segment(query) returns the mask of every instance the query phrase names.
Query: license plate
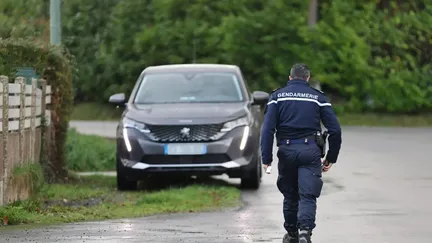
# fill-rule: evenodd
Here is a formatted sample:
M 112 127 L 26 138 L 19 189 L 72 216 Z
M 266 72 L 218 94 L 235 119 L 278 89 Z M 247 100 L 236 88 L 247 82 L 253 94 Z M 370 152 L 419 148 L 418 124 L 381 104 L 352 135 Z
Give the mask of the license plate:
M 206 145 L 202 144 L 166 144 L 164 148 L 164 153 L 168 155 L 199 155 L 204 154 L 208 151 Z

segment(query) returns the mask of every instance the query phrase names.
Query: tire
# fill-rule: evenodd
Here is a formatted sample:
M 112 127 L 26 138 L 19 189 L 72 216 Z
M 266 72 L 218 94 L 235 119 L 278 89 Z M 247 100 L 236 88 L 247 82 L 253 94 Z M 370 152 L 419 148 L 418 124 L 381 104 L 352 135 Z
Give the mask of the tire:
M 120 164 L 120 160 L 117 158 L 116 168 L 117 174 L 117 189 L 120 191 L 132 191 L 137 189 L 138 182 L 136 181 L 132 181 L 128 180 L 125 174 L 122 169 Z
M 241 188 L 246 189 L 251 189 L 255 190 L 259 189 L 261 182 L 262 173 L 262 169 L 258 153 L 256 157 L 257 159 L 252 163 L 254 163 L 254 167 L 248 171 L 246 173 L 241 179 Z

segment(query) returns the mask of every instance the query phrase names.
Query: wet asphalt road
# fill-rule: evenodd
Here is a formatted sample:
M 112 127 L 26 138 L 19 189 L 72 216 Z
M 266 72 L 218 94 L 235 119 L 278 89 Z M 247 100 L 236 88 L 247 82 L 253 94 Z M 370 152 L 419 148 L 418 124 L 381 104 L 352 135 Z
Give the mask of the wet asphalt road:
M 318 228 L 314 231 L 313 242 L 344 243 L 403 243 L 407 242 L 424 243 L 432 243 L 432 231 L 429 220 L 432 216 L 432 186 L 431 163 L 427 154 L 432 148 L 429 137 L 432 133 L 432 129 L 372 128 L 349 127 L 343 129 L 343 144 L 339 162 L 324 176 L 325 180 L 323 195 L 319 200 L 317 222 Z M 39 242 L 43 243 L 64 242 L 76 243 L 81 242 L 109 243 L 126 242 L 152 242 L 157 243 L 196 242 L 200 243 L 280 242 L 283 234 L 281 207 L 282 198 L 275 186 L 277 171 L 270 175 L 264 175 L 262 187 L 257 191 L 244 191 L 242 195 L 245 206 L 240 209 L 222 212 L 210 213 L 167 215 L 144 218 L 60 225 L 35 229 L 12 228 L 0 229 L 0 242 L 16 243 L 21 242 Z M 229 180 L 230 183 L 238 184 L 239 180 Z M 97 128 L 102 126 L 87 129 L 98 132 Z

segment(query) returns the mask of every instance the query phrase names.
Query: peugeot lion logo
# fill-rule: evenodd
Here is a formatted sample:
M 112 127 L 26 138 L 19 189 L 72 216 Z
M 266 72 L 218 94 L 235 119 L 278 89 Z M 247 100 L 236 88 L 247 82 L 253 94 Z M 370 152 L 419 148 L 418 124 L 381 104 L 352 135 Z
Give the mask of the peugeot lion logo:
M 183 138 L 185 138 L 189 137 L 190 128 L 185 127 L 181 129 L 180 132 Z

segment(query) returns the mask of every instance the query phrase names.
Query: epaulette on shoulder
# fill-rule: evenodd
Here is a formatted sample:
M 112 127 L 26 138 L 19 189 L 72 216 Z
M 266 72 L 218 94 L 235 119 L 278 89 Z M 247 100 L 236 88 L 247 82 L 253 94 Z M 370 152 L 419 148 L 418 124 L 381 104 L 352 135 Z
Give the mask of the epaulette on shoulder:
M 280 87 L 275 89 L 274 89 L 270 92 L 273 93 L 278 90 L 282 88 Z
M 324 92 L 318 89 L 311 87 L 313 89 L 323 94 L 324 94 Z

